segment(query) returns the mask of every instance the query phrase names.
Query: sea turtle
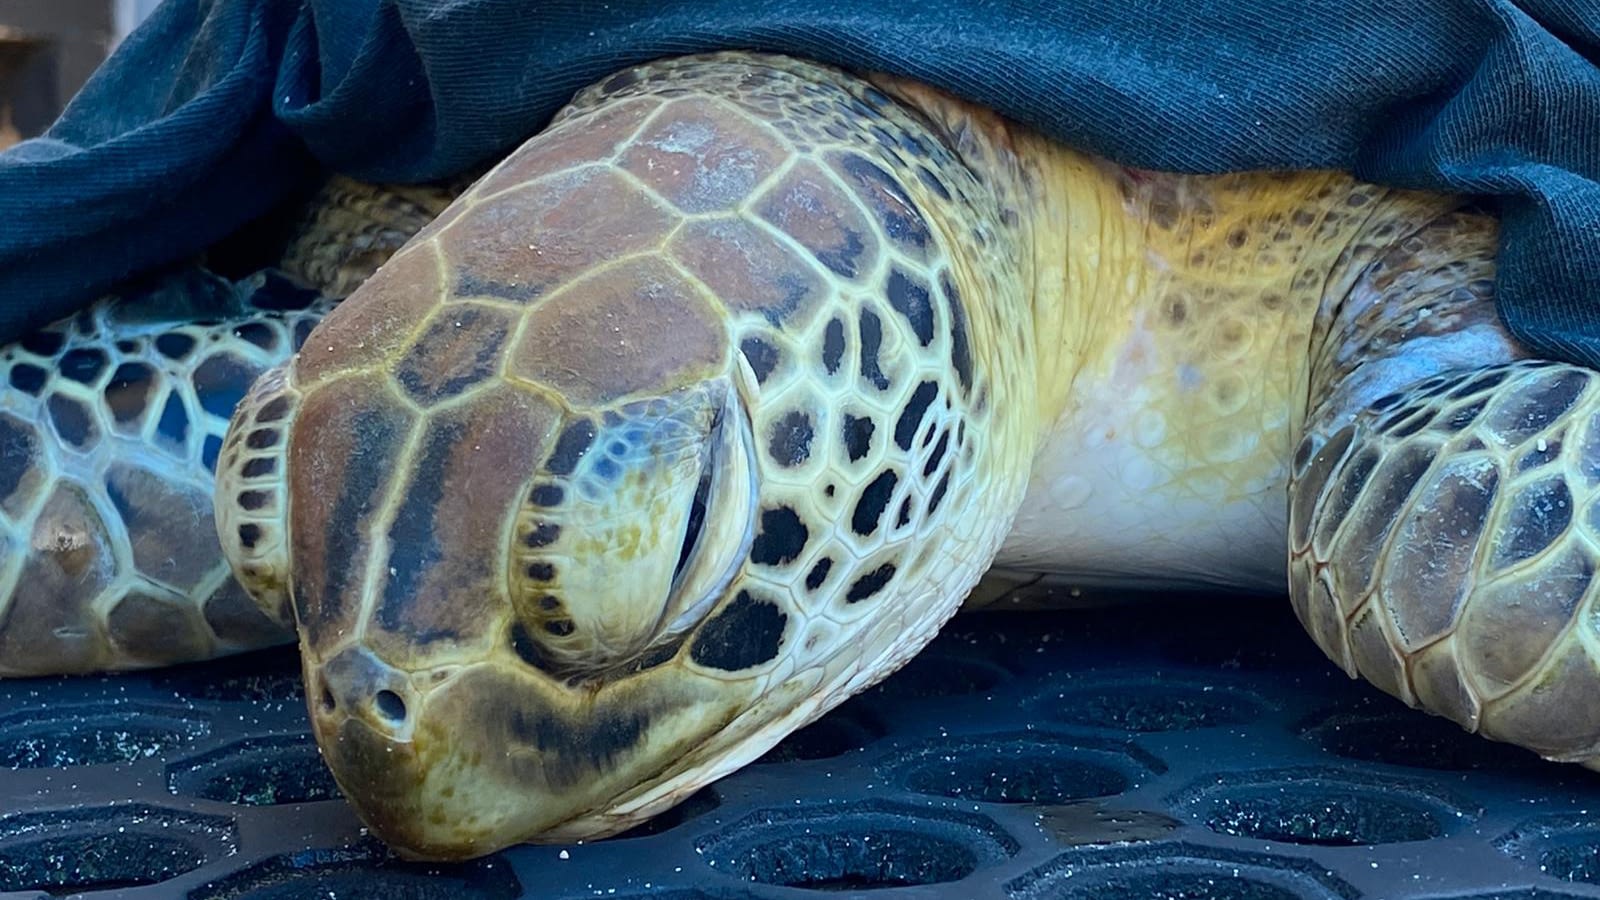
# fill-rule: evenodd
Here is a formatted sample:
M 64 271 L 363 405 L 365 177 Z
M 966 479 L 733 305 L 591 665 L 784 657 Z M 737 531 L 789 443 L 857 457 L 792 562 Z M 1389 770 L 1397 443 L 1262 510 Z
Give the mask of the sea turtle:
M 1484 735 L 1592 767 L 1600 760 L 1600 649 L 1593 574 L 1600 547 L 1600 385 L 1590 370 L 1530 357 L 1493 312 L 1497 220 L 1467 199 L 1376 187 L 1330 171 L 1187 175 L 1137 170 L 1089 156 L 924 84 L 782 57 L 729 52 L 656 61 L 607 76 L 462 193 L 331 184 L 277 266 L 232 283 L 204 273 L 166 279 L 137 304 L 108 301 L 4 350 L 10 386 L 0 403 L 1 674 L 72 672 L 166 664 L 299 637 L 309 714 L 326 761 L 360 816 L 403 854 L 433 858 L 473 857 L 518 841 L 593 838 L 627 829 L 731 771 L 911 658 L 962 605 L 1073 601 L 1048 585 L 1169 585 L 1283 591 L 1322 650 L 1352 675 Z

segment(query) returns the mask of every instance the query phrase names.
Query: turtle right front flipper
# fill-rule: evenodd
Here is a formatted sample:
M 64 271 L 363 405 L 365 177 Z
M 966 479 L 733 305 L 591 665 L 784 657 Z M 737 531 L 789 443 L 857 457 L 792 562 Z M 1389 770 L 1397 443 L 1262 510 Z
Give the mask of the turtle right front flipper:
M 1492 315 L 1491 286 L 1495 231 L 1484 218 L 1457 214 L 1436 222 L 1378 260 L 1358 279 L 1312 375 L 1316 407 L 1294 463 L 1291 487 L 1290 578 L 1294 610 L 1331 659 L 1387 692 L 1489 737 L 1523 746 L 1548 758 L 1600 767 L 1600 632 L 1593 624 L 1600 584 L 1594 578 L 1600 535 L 1600 374 L 1579 367 L 1523 358 Z

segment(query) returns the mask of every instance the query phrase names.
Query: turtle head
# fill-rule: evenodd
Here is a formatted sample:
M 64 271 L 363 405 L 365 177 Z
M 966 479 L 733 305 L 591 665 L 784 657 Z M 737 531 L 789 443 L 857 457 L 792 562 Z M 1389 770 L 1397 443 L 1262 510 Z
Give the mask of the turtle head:
M 1003 537 L 1032 451 L 1000 417 L 1032 402 L 1014 383 L 992 384 L 974 363 L 975 329 L 956 284 L 972 277 L 921 210 L 950 191 L 848 140 L 807 148 L 771 124 L 774 109 L 814 93 L 928 145 L 918 121 L 860 82 L 802 63 L 716 57 L 666 63 L 612 77 L 473 186 L 317 326 L 290 367 L 264 380 L 238 411 L 219 471 L 219 522 L 237 573 L 262 603 L 298 626 L 311 719 L 324 757 L 349 800 L 378 836 L 410 856 L 459 859 L 522 841 L 602 837 L 639 823 L 748 761 L 916 653 L 955 610 Z M 272 503 L 239 509 L 247 471 L 272 481 Z

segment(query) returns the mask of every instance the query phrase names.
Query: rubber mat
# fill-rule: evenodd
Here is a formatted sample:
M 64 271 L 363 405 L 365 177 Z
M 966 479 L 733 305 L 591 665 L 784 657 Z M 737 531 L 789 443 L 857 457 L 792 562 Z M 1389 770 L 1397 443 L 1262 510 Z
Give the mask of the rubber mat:
M 695 795 L 675 810 L 621 837 L 577 846 L 519 846 L 468 865 L 422 866 L 393 860 L 362 828 L 319 763 L 307 726 L 292 652 L 272 652 L 140 676 L 0 682 L 0 899 L 69 896 L 205 900 L 483 900 L 663 897 L 672 900 L 777 900 L 821 896 L 1030 900 L 1351 900 L 1355 898 L 1513 900 L 1600 897 L 1600 776 L 1465 735 L 1448 722 L 1413 711 L 1332 669 L 1295 624 L 1286 604 L 1183 598 L 1170 602 L 1073 613 L 993 613 L 958 618 L 910 667 L 784 742 L 763 760 Z

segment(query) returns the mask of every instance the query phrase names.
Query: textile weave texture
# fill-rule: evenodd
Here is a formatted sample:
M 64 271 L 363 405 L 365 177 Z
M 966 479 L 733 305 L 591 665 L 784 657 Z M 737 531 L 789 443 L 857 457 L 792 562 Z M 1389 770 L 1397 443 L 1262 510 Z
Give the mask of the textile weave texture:
M 1197 173 L 1269 168 L 1336 168 L 1384 185 L 1472 193 L 1497 209 L 1504 221 L 1496 302 L 1510 330 L 1547 356 L 1600 367 L 1600 3 L 1595 0 L 894 0 L 616 0 L 610 3 L 537 0 L 167 0 L 104 64 L 47 134 L 0 153 L 0 342 L 72 312 L 128 277 L 193 258 L 330 169 L 369 179 L 416 181 L 446 177 L 495 158 L 537 131 L 577 89 L 622 66 L 659 57 L 720 49 L 759 49 L 912 76 L 986 105 L 1072 145 L 1129 165 Z

